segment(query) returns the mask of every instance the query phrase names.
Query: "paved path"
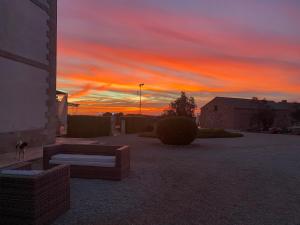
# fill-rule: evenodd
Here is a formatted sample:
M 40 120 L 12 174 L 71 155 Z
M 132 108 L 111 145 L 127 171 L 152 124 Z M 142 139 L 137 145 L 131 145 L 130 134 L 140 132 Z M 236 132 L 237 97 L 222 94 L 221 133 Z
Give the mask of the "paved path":
M 198 140 L 190 146 L 182 147 L 164 146 L 155 139 L 140 138 L 133 135 L 99 138 L 100 142 L 108 144 L 129 144 L 132 148 L 132 170 L 129 178 L 119 182 L 96 180 L 72 179 L 71 184 L 71 209 L 57 220 L 54 225 L 180 225 L 295 225 L 300 224 L 300 136 L 294 136 L 255 134 L 246 134 L 245 138 L 231 139 L 214 139 Z

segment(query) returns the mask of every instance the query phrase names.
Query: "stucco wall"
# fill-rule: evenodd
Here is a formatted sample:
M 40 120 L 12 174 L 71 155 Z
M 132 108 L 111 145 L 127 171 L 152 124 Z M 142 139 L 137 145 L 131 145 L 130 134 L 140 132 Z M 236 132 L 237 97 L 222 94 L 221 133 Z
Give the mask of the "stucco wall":
M 291 116 L 292 112 L 293 111 L 285 110 L 279 110 L 275 112 L 275 118 L 273 126 L 276 127 L 285 128 L 289 127 L 293 125 Z
M 28 65 L 4 58 L 0 58 L 1 77 L 0 88 L 0 100 L 2 109 L 0 112 L 0 133 L 11 132 L 18 130 L 19 131 L 31 129 L 39 129 L 44 128 L 47 122 L 46 114 L 48 110 L 46 102 L 48 98 L 46 91 L 48 84 L 47 82 L 48 72 Z
M 201 109 L 200 122 L 200 126 L 204 128 L 221 128 L 226 129 L 247 130 L 255 125 L 253 123 L 253 119 L 254 115 L 258 112 L 258 108 L 248 107 L 238 107 L 234 105 L 230 104 L 230 102 L 225 101 L 221 98 L 216 98 L 210 102 Z M 292 125 L 290 115 L 292 111 L 286 110 L 274 110 L 275 114 L 274 122 L 273 127 L 285 128 Z
M 257 111 L 258 110 L 252 109 L 247 109 L 239 108 L 235 108 L 234 112 L 235 124 L 235 128 L 241 130 L 245 130 L 249 129 L 252 125 L 253 117 Z
M 48 51 L 47 47 L 48 39 L 46 34 L 48 30 L 47 21 L 49 16 L 42 10 L 30 1 L 28 0 L 1 0 L 0 15 L 1 26 L 0 27 L 0 49 L 5 50 L 18 55 L 47 64 L 47 53 Z
M 223 101 L 219 101 L 218 99 L 215 99 L 209 103 L 201 109 L 200 122 L 200 126 L 204 128 L 218 128 L 235 129 L 235 127 L 234 108 L 227 104 L 224 104 Z M 216 109 L 215 107 L 217 107 L 217 111 Z
M 1 78 L 0 87 L 0 152 L 12 151 L 19 135 L 32 146 L 55 142 L 56 114 L 56 104 L 55 100 L 56 82 L 56 54 L 57 0 L 0 0 L 0 74 Z

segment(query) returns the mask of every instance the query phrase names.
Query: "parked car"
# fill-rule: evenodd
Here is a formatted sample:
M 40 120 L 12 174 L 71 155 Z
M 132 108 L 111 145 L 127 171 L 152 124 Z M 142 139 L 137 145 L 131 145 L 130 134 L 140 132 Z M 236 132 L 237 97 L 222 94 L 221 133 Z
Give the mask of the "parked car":
M 286 134 L 291 133 L 291 130 L 288 128 L 284 128 L 274 127 L 269 129 L 269 133 L 274 134 Z
M 274 134 L 282 134 L 283 133 L 283 129 L 276 127 L 271 128 L 269 129 L 269 133 Z

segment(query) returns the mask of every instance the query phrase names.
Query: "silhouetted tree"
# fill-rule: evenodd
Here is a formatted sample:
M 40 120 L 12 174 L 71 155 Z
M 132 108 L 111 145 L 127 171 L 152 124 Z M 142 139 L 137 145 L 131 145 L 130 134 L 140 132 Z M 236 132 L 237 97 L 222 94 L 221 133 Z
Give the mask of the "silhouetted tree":
M 163 114 L 162 112 L 162 117 L 176 116 L 176 112 L 172 109 L 167 109 L 169 110 L 164 110 Z
M 104 112 L 102 116 L 112 116 L 112 113 L 110 112 L 105 112 L 105 114 Z
M 120 117 L 124 116 L 124 113 L 123 112 L 121 112 L 114 114 L 118 117 Z
M 116 125 L 121 125 L 121 117 L 125 115 L 121 112 L 118 113 L 114 114 L 116 121 Z
M 170 103 L 170 109 L 165 111 L 163 115 L 166 116 L 180 116 L 193 117 L 194 115 L 195 110 L 197 107 L 195 103 L 195 101 L 193 97 L 190 97 L 186 96 L 185 92 L 181 92 L 181 96 L 175 100 L 176 101 Z

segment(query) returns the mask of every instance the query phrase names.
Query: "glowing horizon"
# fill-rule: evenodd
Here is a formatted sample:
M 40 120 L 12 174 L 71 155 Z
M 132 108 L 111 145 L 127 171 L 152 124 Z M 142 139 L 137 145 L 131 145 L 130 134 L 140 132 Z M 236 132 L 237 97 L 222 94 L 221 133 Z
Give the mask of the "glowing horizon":
M 143 114 L 159 114 L 184 90 L 188 95 L 194 96 L 199 107 L 216 96 L 249 98 L 256 97 L 279 101 L 284 99 L 290 101 L 300 101 L 300 27 L 300 2 L 292 0 L 268 0 L 264 1 L 234 0 L 223 1 L 211 0 L 167 0 L 162 2 L 157 0 L 86 0 L 59 0 L 58 5 L 58 88 L 69 93 L 70 101 L 82 105 L 77 112 L 81 114 L 93 114 L 109 112 L 139 113 L 138 83 L 145 83 L 143 90 Z

